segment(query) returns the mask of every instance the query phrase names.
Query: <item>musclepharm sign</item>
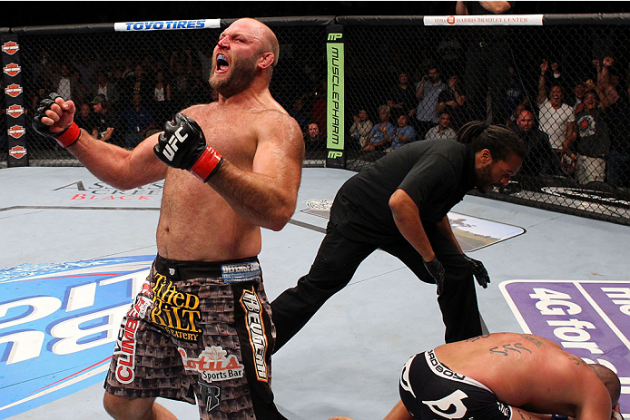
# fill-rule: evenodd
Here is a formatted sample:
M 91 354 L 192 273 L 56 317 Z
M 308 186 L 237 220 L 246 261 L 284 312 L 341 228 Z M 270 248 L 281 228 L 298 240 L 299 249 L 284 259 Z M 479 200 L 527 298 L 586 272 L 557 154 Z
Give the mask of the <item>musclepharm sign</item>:
M 154 255 L 100 259 L 60 264 L 26 265 L 0 271 L 0 282 L 3 292 L 0 302 L 0 378 L 3 392 L 0 392 L 0 419 L 4 419 L 48 403 L 103 381 L 110 362 L 121 321 L 148 274 Z
M 165 30 L 203 29 L 220 28 L 220 19 L 202 19 L 200 20 L 182 20 L 160 21 L 127 22 L 119 22 L 114 24 L 115 31 L 126 32 L 148 31 Z

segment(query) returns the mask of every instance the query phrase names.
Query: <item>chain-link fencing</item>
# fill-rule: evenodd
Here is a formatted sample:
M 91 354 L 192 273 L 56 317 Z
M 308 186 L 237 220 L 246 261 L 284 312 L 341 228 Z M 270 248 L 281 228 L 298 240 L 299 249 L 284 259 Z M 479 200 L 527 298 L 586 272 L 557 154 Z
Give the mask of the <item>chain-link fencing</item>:
M 507 125 L 527 142 L 530 152 L 519 174 L 505 188 L 492 194 L 494 198 L 630 225 L 630 143 L 629 52 L 627 17 L 617 15 L 608 21 L 600 16 L 586 19 L 561 17 L 545 20 L 545 26 L 427 26 L 421 17 L 317 17 L 262 19 L 274 29 L 281 46 L 281 57 L 271 85 L 272 95 L 295 117 L 303 130 L 306 148 L 305 166 L 322 166 L 326 164 L 330 91 L 326 44 L 330 25 L 340 25 L 343 33 L 344 109 L 343 133 L 344 167 L 358 171 L 408 142 L 432 138 L 454 139 L 458 128 L 472 119 Z M 173 114 L 190 105 L 216 100 L 207 82 L 213 50 L 222 28 L 196 30 L 115 32 L 104 26 L 75 28 L 18 28 L 12 31 L 19 37 L 25 118 L 25 135 L 30 165 L 78 165 L 69 153 L 30 129 L 30 119 L 39 100 L 53 92 L 72 98 L 78 106 L 77 123 L 95 136 L 129 149 L 160 128 Z M 6 163 L 8 136 L 13 126 L 7 103 L 0 119 L 2 158 Z

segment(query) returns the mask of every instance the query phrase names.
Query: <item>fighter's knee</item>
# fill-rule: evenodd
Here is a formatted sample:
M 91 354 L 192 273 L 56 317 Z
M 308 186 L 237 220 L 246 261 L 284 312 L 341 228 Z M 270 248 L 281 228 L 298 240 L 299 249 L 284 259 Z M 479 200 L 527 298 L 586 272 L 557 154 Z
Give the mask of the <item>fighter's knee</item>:
M 106 412 L 113 418 L 117 420 L 136 420 L 150 418 L 153 403 L 153 399 L 131 399 L 123 397 L 119 397 L 106 392 L 103 399 L 103 406 Z

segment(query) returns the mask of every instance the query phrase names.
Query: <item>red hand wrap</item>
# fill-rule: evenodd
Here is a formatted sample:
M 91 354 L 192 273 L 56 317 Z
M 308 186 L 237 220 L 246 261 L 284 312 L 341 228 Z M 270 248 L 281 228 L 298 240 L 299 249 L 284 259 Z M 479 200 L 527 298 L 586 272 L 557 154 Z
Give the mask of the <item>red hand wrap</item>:
M 75 122 L 73 122 L 68 128 L 55 138 L 62 147 L 66 148 L 73 144 L 77 141 L 81 134 L 81 130 Z
M 219 168 L 223 161 L 222 157 L 215 149 L 208 145 L 205 150 L 199 158 L 191 168 L 190 172 L 196 176 L 204 182 L 206 182 Z

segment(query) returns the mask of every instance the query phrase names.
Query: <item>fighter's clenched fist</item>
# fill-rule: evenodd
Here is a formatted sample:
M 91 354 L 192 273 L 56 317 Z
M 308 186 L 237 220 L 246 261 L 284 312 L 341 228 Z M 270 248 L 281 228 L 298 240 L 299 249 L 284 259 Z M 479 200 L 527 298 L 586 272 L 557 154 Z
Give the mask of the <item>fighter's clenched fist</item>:
M 212 147 L 207 144 L 202 130 L 195 120 L 179 112 L 175 117 L 175 122 L 169 121 L 165 123 L 165 131 L 160 134 L 158 141 L 154 148 L 155 155 L 168 165 L 172 167 L 188 170 L 200 179 L 205 182 L 218 170 L 223 161 L 222 156 Z
M 81 134 L 81 130 L 73 120 L 76 109 L 72 101 L 64 101 L 62 97 L 53 92 L 49 97 L 41 101 L 34 115 L 33 128 L 39 133 L 44 136 L 55 138 L 62 147 L 66 148 L 75 143 L 79 138 Z

